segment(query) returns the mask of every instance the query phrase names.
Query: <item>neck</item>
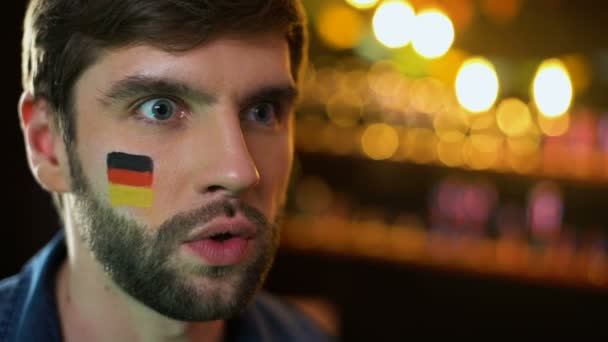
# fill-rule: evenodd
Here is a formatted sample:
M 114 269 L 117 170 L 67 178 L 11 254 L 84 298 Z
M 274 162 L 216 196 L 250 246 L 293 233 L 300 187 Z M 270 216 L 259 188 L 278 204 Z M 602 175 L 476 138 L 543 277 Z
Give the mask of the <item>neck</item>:
M 61 267 L 56 278 L 56 294 L 64 341 L 127 341 L 131 342 L 146 341 L 156 342 L 169 341 L 221 341 L 224 329 L 224 321 L 196 322 L 185 322 L 174 320 L 160 314 L 139 302 L 120 289 L 108 276 L 88 250 L 72 220 L 66 219 L 65 226 L 68 257 Z

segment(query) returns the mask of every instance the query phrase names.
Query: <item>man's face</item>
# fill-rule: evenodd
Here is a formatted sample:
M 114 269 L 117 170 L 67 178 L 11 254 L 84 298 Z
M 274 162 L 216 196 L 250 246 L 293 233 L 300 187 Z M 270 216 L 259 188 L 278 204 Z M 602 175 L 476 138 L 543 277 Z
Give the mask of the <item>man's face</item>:
M 187 52 L 171 53 L 147 45 L 131 46 L 109 51 L 83 73 L 74 88 L 74 109 L 77 119 L 76 144 L 69 153 L 75 206 L 74 218 L 79 224 L 79 231 L 93 255 L 113 281 L 129 295 L 162 314 L 178 320 L 211 320 L 229 317 L 243 308 L 261 284 L 272 263 L 278 242 L 277 218 L 284 201 L 293 154 L 292 117 L 295 86 L 291 74 L 287 42 L 278 34 L 265 34 L 245 38 L 219 37 Z M 143 202 L 133 198 L 117 202 L 111 193 L 112 179 L 108 158 L 116 155 L 141 157 L 151 162 L 152 182 L 145 190 L 152 194 Z M 122 172 L 123 177 L 139 177 Z

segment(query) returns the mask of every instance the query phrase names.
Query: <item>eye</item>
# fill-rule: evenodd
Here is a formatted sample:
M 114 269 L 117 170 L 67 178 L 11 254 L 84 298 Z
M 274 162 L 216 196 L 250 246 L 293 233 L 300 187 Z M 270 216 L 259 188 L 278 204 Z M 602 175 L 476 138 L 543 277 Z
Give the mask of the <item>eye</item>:
M 179 108 L 177 104 L 173 101 L 169 99 L 165 98 L 155 98 L 146 101 L 139 106 L 138 111 L 140 113 L 146 118 L 151 120 L 160 121 L 165 121 L 169 120 L 173 117 L 178 114 Z
M 264 102 L 255 105 L 249 108 L 246 113 L 246 119 L 268 125 L 274 125 L 278 119 L 277 116 L 278 116 L 276 106 L 272 103 L 268 102 Z

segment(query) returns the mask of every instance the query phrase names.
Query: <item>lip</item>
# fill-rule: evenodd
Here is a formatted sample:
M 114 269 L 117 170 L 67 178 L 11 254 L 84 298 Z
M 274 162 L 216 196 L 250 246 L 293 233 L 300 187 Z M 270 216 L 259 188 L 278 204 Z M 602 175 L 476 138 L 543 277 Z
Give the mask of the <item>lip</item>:
M 189 238 L 182 243 L 183 248 L 187 251 L 186 253 L 197 256 L 200 261 L 207 265 L 218 266 L 225 266 L 239 264 L 252 254 L 255 247 L 256 226 L 250 221 L 244 217 L 238 216 L 233 218 L 221 217 L 216 218 L 193 232 Z M 231 234 L 230 238 L 224 240 L 212 239 L 213 236 L 227 233 Z
M 188 243 L 208 239 L 216 235 L 228 233 L 235 237 L 238 237 L 243 239 L 250 240 L 254 238 L 256 234 L 256 226 L 251 221 L 240 215 L 237 216 L 232 218 L 224 217 L 219 217 L 212 220 L 208 223 L 192 232 L 184 242 L 184 243 Z

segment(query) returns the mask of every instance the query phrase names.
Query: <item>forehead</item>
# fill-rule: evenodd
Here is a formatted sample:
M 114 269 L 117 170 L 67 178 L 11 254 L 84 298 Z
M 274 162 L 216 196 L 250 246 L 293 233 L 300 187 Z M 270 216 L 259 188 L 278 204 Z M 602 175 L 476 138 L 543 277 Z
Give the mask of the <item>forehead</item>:
M 86 70 L 76 83 L 76 98 L 80 91 L 93 88 L 102 91 L 113 83 L 129 77 L 144 76 L 175 79 L 196 87 L 202 87 L 210 91 L 229 91 L 235 93 L 246 92 L 253 88 L 277 83 L 294 84 L 292 76 L 287 42 L 283 35 L 276 33 L 268 33 L 241 37 L 229 36 L 218 37 L 187 51 L 171 52 L 149 45 L 132 45 L 104 52 L 93 65 Z

